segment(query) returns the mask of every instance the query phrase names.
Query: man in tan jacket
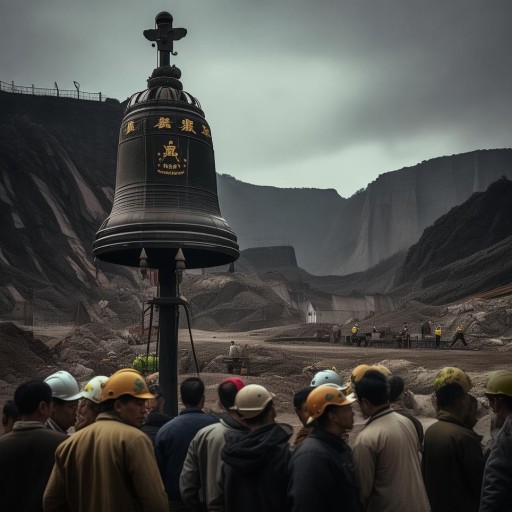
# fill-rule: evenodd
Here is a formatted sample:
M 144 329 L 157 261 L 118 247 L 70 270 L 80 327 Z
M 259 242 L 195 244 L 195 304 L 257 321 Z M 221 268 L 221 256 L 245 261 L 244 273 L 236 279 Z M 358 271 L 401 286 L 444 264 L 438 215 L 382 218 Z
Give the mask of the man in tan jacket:
M 104 385 L 100 404 L 101 410 L 96 422 L 73 435 L 58 447 L 55 457 L 55 464 L 44 495 L 43 503 L 45 512 L 168 512 L 168 503 L 150 440 L 146 434 L 140 430 L 146 415 L 145 401 L 154 397 L 149 393 L 144 377 L 134 369 L 124 369 L 113 374 Z
M 418 436 L 412 422 L 407 418 L 393 411 L 389 405 L 387 378 L 377 370 L 369 370 L 355 385 L 356 396 L 363 416 L 369 418 L 366 425 L 357 438 L 353 450 L 353 458 L 360 497 L 365 512 L 392 512 L 400 511 L 430 512 L 430 507 L 422 478 L 419 453 L 420 449 Z

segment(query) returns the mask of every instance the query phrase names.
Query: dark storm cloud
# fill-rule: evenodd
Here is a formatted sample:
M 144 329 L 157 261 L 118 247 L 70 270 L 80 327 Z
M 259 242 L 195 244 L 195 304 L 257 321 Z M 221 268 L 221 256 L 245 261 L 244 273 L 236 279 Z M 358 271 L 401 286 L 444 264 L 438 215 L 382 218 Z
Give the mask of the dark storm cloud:
M 156 12 L 171 9 L 176 25 L 188 28 L 187 38 L 175 44 L 179 55 L 172 59 L 182 69 L 184 88 L 200 99 L 214 134 L 218 169 L 254 182 L 277 185 L 334 187 L 346 195 L 374 179 L 377 173 L 412 164 L 427 158 L 480 148 L 509 146 L 512 74 L 509 52 L 512 47 L 512 33 L 508 26 L 512 11 L 510 0 L 422 0 L 183 0 L 174 2 L 123 0 L 76 2 L 49 0 L 42 2 L 22 0 L 3 6 L 0 27 L 1 45 L 0 66 L 1 80 L 50 88 L 56 80 L 61 88 L 72 88 L 72 80 L 80 81 L 83 91 L 101 91 L 122 100 L 134 92 L 145 88 L 145 81 L 156 62 L 155 53 L 141 31 L 152 26 Z M 310 172 L 317 164 L 324 172 Z

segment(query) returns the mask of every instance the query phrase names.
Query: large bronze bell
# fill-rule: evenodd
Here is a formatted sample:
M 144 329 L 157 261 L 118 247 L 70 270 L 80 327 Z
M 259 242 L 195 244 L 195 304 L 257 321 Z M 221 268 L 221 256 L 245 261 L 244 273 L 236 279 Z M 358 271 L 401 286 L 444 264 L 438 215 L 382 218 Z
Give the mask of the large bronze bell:
M 181 73 L 177 66 L 169 66 L 169 56 L 174 42 L 186 34 L 186 29 L 172 28 L 172 15 L 164 12 L 156 16 L 157 29 L 144 31 L 145 37 L 158 45 L 160 65 L 148 80 L 148 88 L 130 97 L 120 130 L 115 193 L 111 214 L 103 223 L 95 236 L 93 252 L 96 257 L 107 262 L 135 267 L 139 265 L 141 250 L 145 249 L 149 267 L 160 268 L 169 265 L 181 247 L 188 268 L 200 268 L 222 265 L 237 260 L 239 253 L 236 236 L 220 213 L 218 199 L 212 134 L 198 100 L 184 90 L 180 81 Z

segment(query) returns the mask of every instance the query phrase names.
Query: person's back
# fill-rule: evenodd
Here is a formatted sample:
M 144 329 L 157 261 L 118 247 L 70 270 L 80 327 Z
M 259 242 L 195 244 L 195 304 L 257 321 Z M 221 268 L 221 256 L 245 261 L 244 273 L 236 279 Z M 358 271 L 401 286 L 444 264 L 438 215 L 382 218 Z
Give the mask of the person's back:
M 445 412 L 439 412 L 438 421 L 430 426 L 425 433 L 425 442 L 422 462 L 426 489 L 433 512 L 478 511 L 480 490 L 483 473 L 484 459 L 478 436 L 454 417 Z M 454 500 L 445 500 L 448 495 L 454 496 Z
M 242 351 L 241 347 L 237 345 L 232 341 L 230 345 L 229 352 L 229 357 L 235 359 L 240 359 L 242 355 Z
M 222 459 L 224 463 L 224 511 L 229 512 L 249 511 L 268 512 L 286 510 L 287 467 L 290 455 L 288 441 L 291 435 L 278 424 L 269 424 L 254 429 L 247 433 L 243 434 L 231 432 L 226 433 L 226 443 L 222 452 Z
M 225 437 L 225 445 L 221 454 L 222 461 L 220 483 L 221 496 L 210 510 L 223 510 L 227 512 L 271 512 L 287 509 L 287 493 L 286 489 L 288 476 L 287 469 L 290 452 L 288 441 L 292 433 L 275 423 L 275 409 L 273 403 L 273 395 L 261 386 L 252 384 L 244 387 L 236 396 L 234 408 L 251 431 L 244 433 L 228 432 Z
M 171 509 L 179 509 L 183 507 L 179 484 L 180 477 L 187 454 L 190 443 L 199 430 L 218 421 L 218 419 L 203 411 L 204 401 L 204 385 L 198 377 L 191 377 L 183 381 L 180 386 L 180 391 L 182 402 L 185 406 L 179 415 L 161 427 L 156 436 L 155 443 L 155 452 L 159 468 L 169 501 Z
M 53 468 L 55 451 L 59 444 L 67 439 L 67 435 L 47 429 L 45 423 L 50 414 L 51 390 L 47 384 L 41 381 L 29 381 L 18 387 L 15 393 L 15 399 L 22 418 L 15 423 L 12 431 L 0 438 L 0 489 L 2 509 L 15 511 L 38 512 L 42 511 L 42 499 L 45 487 Z
M 60 474 L 61 478 L 51 479 L 45 497 L 45 512 L 65 510 L 91 512 L 125 512 L 145 510 L 150 511 L 158 496 L 152 496 L 156 481 L 161 481 L 156 463 L 147 466 L 147 462 L 154 458 L 151 442 L 147 435 L 132 426 L 124 424 L 114 415 L 107 413 L 100 413 L 95 423 L 76 433 L 59 447 L 56 456 L 56 466 L 53 472 Z M 78 482 L 87 482 L 87 487 L 81 490 Z M 66 504 L 59 501 L 62 495 L 66 496 Z M 133 474 L 137 475 L 137 482 L 132 482 Z M 148 467 L 145 471 L 138 470 L 142 466 Z M 125 451 L 125 447 L 129 447 L 129 451 Z
M 190 444 L 180 477 L 180 491 L 183 503 L 192 511 L 210 510 L 212 504 L 218 501 L 220 493 L 218 481 L 221 464 L 221 452 L 225 444 L 225 435 L 229 432 L 245 432 L 249 430 L 235 418 L 236 412 L 229 410 L 234 404 L 236 393 L 246 385 L 241 379 L 234 377 L 223 380 L 218 388 L 219 401 L 225 412 L 220 417 L 220 421 L 201 429 L 195 436 Z
M 426 431 L 422 463 L 425 485 L 431 506 L 433 512 L 477 512 L 479 508 L 480 489 L 482 481 L 484 462 L 483 451 L 477 434 L 464 423 L 464 413 L 470 400 L 469 396 L 460 384 L 455 382 L 442 383 L 435 391 L 438 409 L 438 421 L 432 424 Z M 453 500 L 446 501 L 446 495 L 453 496 Z

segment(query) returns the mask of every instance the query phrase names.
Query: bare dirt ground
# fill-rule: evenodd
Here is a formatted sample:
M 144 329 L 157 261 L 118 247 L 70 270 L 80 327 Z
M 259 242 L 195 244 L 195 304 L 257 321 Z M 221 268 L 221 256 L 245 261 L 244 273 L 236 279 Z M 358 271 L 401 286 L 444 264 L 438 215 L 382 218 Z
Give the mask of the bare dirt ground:
M 413 397 L 404 404 L 410 407 L 426 427 L 435 420 L 435 411 L 432 402 L 433 382 L 435 374 L 444 366 L 456 366 L 465 370 L 471 378 L 474 385 L 472 392 L 480 402 L 479 421 L 475 430 L 484 437 L 484 444 L 489 436 L 489 408 L 483 392 L 487 374 L 495 369 L 512 368 L 512 351 L 501 352 L 481 350 L 462 350 L 462 346 L 451 349 L 402 349 L 371 347 L 353 347 L 316 342 L 279 343 L 267 341 L 273 333 L 273 329 L 264 329 L 257 331 L 236 333 L 192 331 L 200 368 L 205 360 L 214 361 L 204 366 L 201 375 L 207 385 L 207 407 L 216 410 L 216 386 L 224 378 L 228 376 L 221 362 L 227 354 L 231 340 L 244 347 L 251 363 L 251 375 L 242 377 L 246 383 L 260 383 L 276 394 L 278 420 L 299 429 L 299 423 L 293 411 L 292 400 L 294 392 L 310 384 L 311 375 L 307 367 L 334 368 L 348 381 L 352 369 L 359 364 L 383 363 L 393 372 L 403 377 Z M 364 419 L 354 403 L 355 419 L 354 431 L 350 434 L 350 443 L 364 425 Z M 190 346 L 187 333 L 182 332 L 179 351 L 186 352 Z
M 206 386 L 206 410 L 217 410 L 217 385 L 229 375 L 225 361 L 231 340 L 242 346 L 249 361 L 250 373 L 242 376 L 246 383 L 259 383 L 276 395 L 275 402 L 279 421 L 299 429 L 299 422 L 293 411 L 292 398 L 296 391 L 309 385 L 314 369 L 335 368 L 347 382 L 353 367 L 363 363 L 370 364 L 381 363 L 405 379 L 406 385 L 412 394 L 404 404 L 412 410 L 426 427 L 435 420 L 435 412 L 432 401 L 434 375 L 444 366 L 456 366 L 466 370 L 474 384 L 472 392 L 480 402 L 479 414 L 480 420 L 474 429 L 486 439 L 489 433 L 489 408 L 483 392 L 487 374 L 496 369 L 512 368 L 512 347 L 508 341 L 495 350 L 474 341 L 471 350 L 462 350 L 462 346 L 452 350 L 435 350 L 427 348 L 402 349 L 375 347 L 353 347 L 323 342 L 302 341 L 281 343 L 270 340 L 287 328 L 277 327 L 245 332 L 192 331 L 201 376 Z M 0 380 L 0 403 L 11 397 L 14 390 L 22 381 L 34 378 L 43 378 L 59 369 L 69 370 L 83 386 L 93 375 L 103 374 L 108 375 L 118 368 L 130 366 L 135 357 L 146 353 L 146 345 L 134 345 L 114 332 L 107 332 L 104 326 L 89 325 L 75 329 L 71 326 L 46 326 L 40 331 L 34 328 L 33 339 L 42 340 L 49 350 L 46 356 L 40 347 L 39 355 L 45 359 L 30 359 L 20 353 L 21 339 L 30 351 L 34 344 L 30 338 L 7 338 L 10 328 L 2 336 L 0 368 L 3 376 Z M 178 348 L 179 380 L 196 374 L 188 331 L 180 329 Z M 348 442 L 352 442 L 365 423 L 355 403 L 355 426 Z M 153 353 L 156 348 L 153 343 L 149 351 Z

